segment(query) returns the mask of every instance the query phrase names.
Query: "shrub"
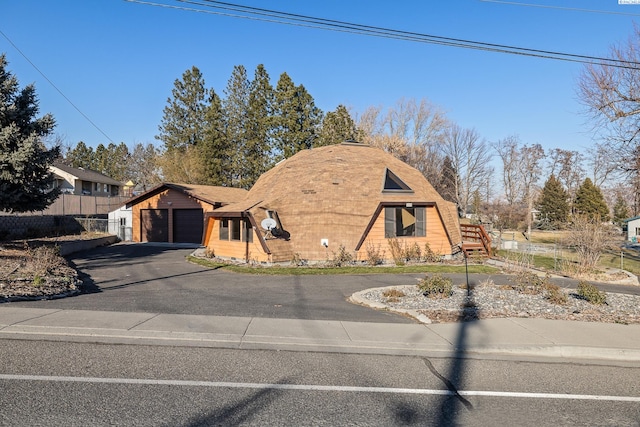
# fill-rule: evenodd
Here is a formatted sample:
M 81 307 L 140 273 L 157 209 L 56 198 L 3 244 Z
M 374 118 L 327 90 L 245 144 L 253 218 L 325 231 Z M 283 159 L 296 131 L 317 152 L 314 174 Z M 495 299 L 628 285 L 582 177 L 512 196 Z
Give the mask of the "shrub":
M 54 272 L 65 265 L 65 261 L 59 254 L 59 247 L 42 245 L 34 248 L 30 247 L 27 247 L 27 257 L 25 265 L 25 270 L 36 276 L 40 276 L 44 277 Z
M 392 257 L 396 265 L 403 265 L 407 262 L 412 261 L 420 261 L 422 257 L 422 252 L 418 243 L 408 244 L 406 242 L 402 242 L 396 238 L 387 239 L 390 249 Z
M 302 266 L 306 265 L 307 261 L 303 259 L 302 259 L 300 254 L 296 252 L 297 253 L 294 253 L 290 262 L 292 266 Z
M 418 286 L 419 290 L 426 296 L 430 298 L 449 298 L 452 294 L 452 280 L 444 277 L 439 274 L 436 274 L 431 276 L 427 276 L 419 281 Z
M 521 293 L 537 295 L 542 293 L 547 287 L 551 286 L 549 279 L 550 278 L 548 274 L 543 278 L 532 272 L 527 270 L 521 270 L 516 276 L 514 289 Z
M 353 255 L 346 250 L 345 246 L 341 244 L 339 247 L 337 252 L 333 252 L 333 258 L 331 261 L 331 265 L 335 267 L 340 267 L 346 264 L 349 264 L 353 262 Z
M 403 291 L 393 288 L 391 289 L 387 289 L 382 292 L 382 296 L 386 298 L 388 302 L 398 302 L 400 298 L 406 296 L 406 295 Z
M 599 305 L 606 303 L 606 294 L 597 289 L 597 287 L 585 281 L 580 281 L 578 285 L 577 290 L 578 296 L 582 298 L 590 303 Z
M 402 246 L 397 238 L 391 238 L 387 240 L 390 249 L 391 255 L 396 265 L 404 265 L 403 253 Z
M 429 244 L 428 241 L 425 245 L 423 255 L 423 260 L 426 262 L 436 262 L 440 261 L 440 257 L 431 249 Z
M 560 287 L 554 284 L 546 284 L 546 299 L 550 302 L 557 305 L 566 305 L 568 301 L 567 293 L 564 293 Z
M 381 250 L 381 246 L 379 243 L 377 246 L 370 242 L 368 242 L 365 249 L 366 251 L 366 261 L 368 265 L 373 266 L 382 264 L 384 260 L 385 255 L 385 251 Z

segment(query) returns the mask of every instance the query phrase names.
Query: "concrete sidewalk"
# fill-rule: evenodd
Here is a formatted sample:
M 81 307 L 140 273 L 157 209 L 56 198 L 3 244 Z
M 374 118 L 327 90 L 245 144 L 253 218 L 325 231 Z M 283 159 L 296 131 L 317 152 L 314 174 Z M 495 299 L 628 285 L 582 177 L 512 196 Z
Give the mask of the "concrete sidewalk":
M 151 345 L 191 346 L 221 348 L 254 349 L 407 355 L 450 356 L 488 356 L 572 358 L 640 362 L 640 325 L 627 325 L 519 318 L 489 319 L 463 323 L 441 324 L 392 324 L 310 320 L 189 315 L 21 308 L 0 305 L 0 338 Z

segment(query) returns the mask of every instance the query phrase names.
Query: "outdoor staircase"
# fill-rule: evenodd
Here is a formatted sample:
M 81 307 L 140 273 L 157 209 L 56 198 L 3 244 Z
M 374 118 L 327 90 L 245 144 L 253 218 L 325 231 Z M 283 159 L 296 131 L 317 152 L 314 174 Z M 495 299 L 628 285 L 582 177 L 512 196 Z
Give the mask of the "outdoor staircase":
M 466 258 L 486 258 L 492 256 L 491 245 L 491 239 L 482 225 L 465 224 L 461 224 L 462 244 L 461 249 Z

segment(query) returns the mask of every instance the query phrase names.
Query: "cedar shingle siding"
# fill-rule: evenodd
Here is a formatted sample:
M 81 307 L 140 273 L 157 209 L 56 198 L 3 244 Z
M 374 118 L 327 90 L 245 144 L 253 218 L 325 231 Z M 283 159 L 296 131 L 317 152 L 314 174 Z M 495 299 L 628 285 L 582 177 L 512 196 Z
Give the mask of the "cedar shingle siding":
M 259 261 L 286 262 L 295 257 L 315 261 L 331 259 L 341 246 L 361 260 L 366 259 L 366 247 L 377 246 L 391 259 L 387 236 L 394 236 L 406 243 L 418 243 L 422 249 L 427 242 L 434 252 L 444 255 L 452 254 L 452 246 L 461 243 L 461 238 L 455 205 L 444 200 L 418 170 L 379 149 L 362 144 L 345 143 L 302 151 L 275 166 L 260 177 L 243 201 L 225 206 L 205 215 L 207 233 L 204 242 L 217 256 Z M 255 233 L 251 241 L 220 239 L 220 224 L 224 218 L 242 218 L 250 223 Z M 277 218 L 280 225 L 272 234 L 260 227 L 264 218 Z

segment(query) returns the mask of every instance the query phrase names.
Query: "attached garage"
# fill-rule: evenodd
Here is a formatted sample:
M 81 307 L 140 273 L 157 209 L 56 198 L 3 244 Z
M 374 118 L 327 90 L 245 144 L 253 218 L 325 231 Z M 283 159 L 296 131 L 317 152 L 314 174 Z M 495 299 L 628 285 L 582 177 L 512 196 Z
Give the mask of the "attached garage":
M 132 214 L 132 241 L 137 242 L 157 242 L 202 244 L 203 236 L 204 214 L 222 206 L 239 201 L 246 197 L 247 191 L 243 189 L 211 186 L 164 183 L 126 202 L 126 208 L 131 208 Z

